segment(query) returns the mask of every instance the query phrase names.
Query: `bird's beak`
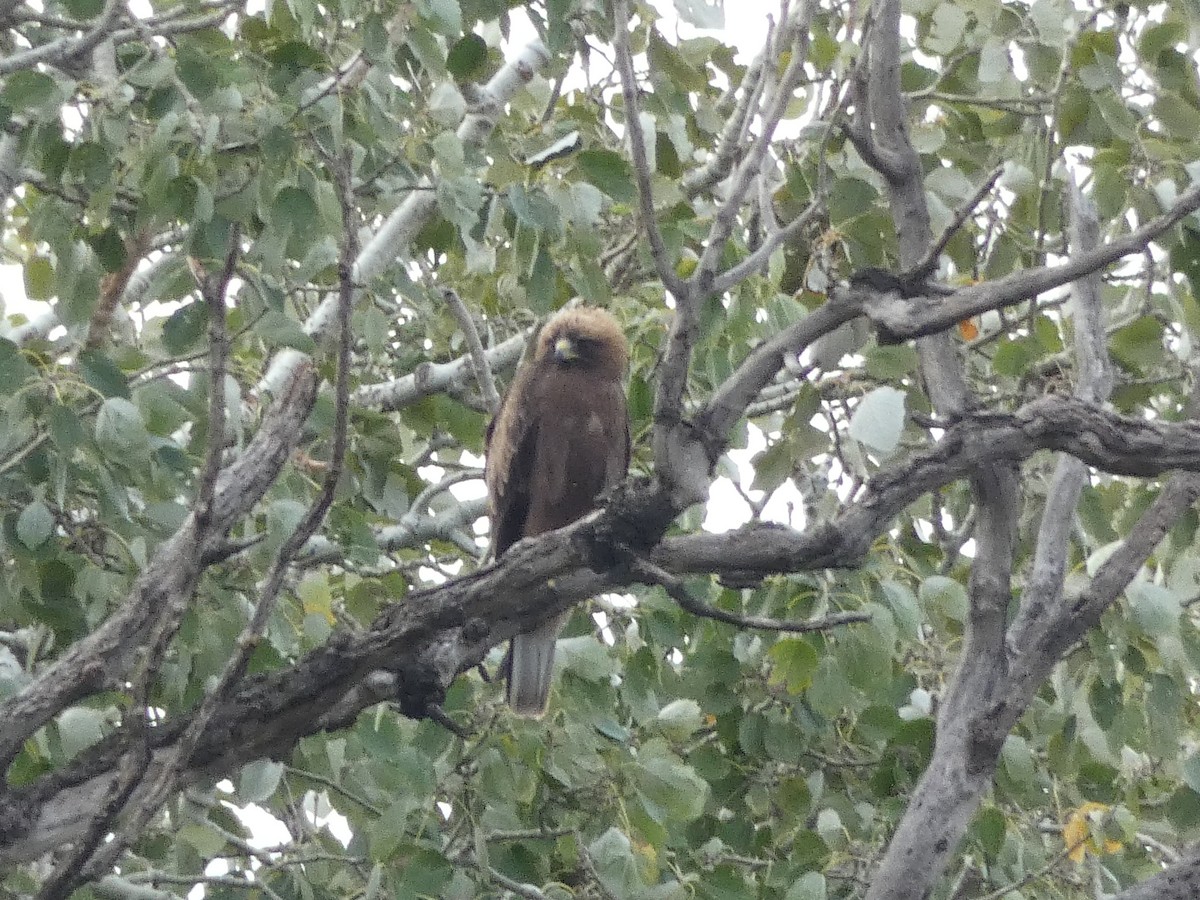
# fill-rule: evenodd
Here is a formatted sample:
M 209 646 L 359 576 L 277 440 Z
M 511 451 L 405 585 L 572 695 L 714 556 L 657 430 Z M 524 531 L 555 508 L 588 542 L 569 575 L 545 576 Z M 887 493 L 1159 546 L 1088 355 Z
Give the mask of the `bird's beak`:
M 578 351 L 573 341 L 567 337 L 562 337 L 555 342 L 554 349 L 555 358 L 562 362 L 567 362 L 575 360 L 579 358 Z

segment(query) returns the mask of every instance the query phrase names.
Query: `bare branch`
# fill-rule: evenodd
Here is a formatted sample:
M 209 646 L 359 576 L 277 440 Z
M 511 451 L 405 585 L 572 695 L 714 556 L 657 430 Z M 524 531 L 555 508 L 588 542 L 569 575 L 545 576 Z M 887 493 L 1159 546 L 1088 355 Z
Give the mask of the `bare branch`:
M 108 36 L 119 18 L 123 8 L 122 0 L 108 0 L 104 9 L 89 31 L 79 37 L 67 37 L 17 53 L 12 54 L 0 60 L 0 78 L 21 70 L 33 68 L 40 64 L 58 65 L 77 58 L 89 52 Z
M 613 0 L 614 32 L 613 43 L 623 90 L 625 126 L 628 134 L 635 178 L 637 183 L 641 221 L 651 247 L 651 256 L 660 280 L 666 289 L 679 300 L 683 292 L 682 281 L 676 274 L 659 229 L 655 212 L 650 172 L 640 114 L 640 105 L 629 40 L 629 12 L 626 0 Z
M 939 237 L 929 248 L 923 257 L 905 273 L 906 276 L 919 278 L 924 277 L 936 270 L 938 259 L 950 241 L 991 190 L 1005 169 L 1005 165 L 996 166 L 975 192 L 956 210 L 955 215 Z
M 1167 211 L 1134 231 L 1094 250 L 1072 256 L 1062 265 L 1020 271 L 1001 279 L 964 288 L 949 296 L 901 298 L 887 294 L 866 305 L 865 312 L 874 324 L 881 328 L 895 340 L 900 340 L 934 334 L 949 328 L 957 322 L 989 310 L 998 309 L 1034 298 L 1040 294 L 1095 272 L 1127 255 L 1141 252 L 1154 240 L 1200 207 L 1200 183 L 1182 193 Z
M 725 293 L 750 276 L 765 269 L 769 263 L 771 255 L 781 247 L 788 243 L 824 209 L 824 197 L 817 197 L 807 208 L 784 227 L 771 231 L 761 245 L 750 255 L 715 278 L 711 289 L 714 294 Z
M 638 559 L 630 563 L 633 572 L 642 582 L 659 586 L 682 608 L 691 614 L 740 627 L 790 633 L 803 633 L 826 630 L 848 624 L 870 621 L 871 615 L 865 612 L 838 613 L 804 621 L 790 621 L 758 616 L 742 615 L 717 608 L 698 600 L 690 594 L 681 581 L 663 569 L 646 560 Z
M 733 374 L 717 389 L 695 419 L 710 448 L 710 455 L 714 459 L 722 452 L 729 432 L 751 403 L 784 366 L 787 359 L 797 356 L 817 339 L 857 317 L 861 310 L 859 301 L 851 291 L 843 291 L 774 338 L 752 351 Z
M 743 145 L 743 134 L 760 95 L 765 59 L 772 58 L 765 46 L 749 65 L 739 87 L 739 96 L 716 143 L 715 151 L 701 167 L 685 175 L 682 186 L 685 196 L 693 197 L 709 189 L 728 176 Z
M 761 177 L 770 143 L 803 74 L 806 61 L 813 4 L 810 0 L 799 0 L 797 11 L 789 11 L 775 33 L 777 59 L 786 48 L 791 53 L 788 65 L 779 80 L 766 91 L 760 104 L 763 108 L 759 135 L 738 165 L 729 188 L 727 199 L 716 214 L 695 272 L 690 280 L 695 284 L 701 297 L 709 296 L 727 242 L 755 179 Z
M 391 381 L 361 386 L 353 392 L 351 400 L 354 405 L 380 409 L 384 411 L 396 411 L 434 394 L 444 392 L 454 395 L 463 391 L 472 373 L 472 357 L 468 354 L 444 363 L 422 363 L 410 374 Z M 489 371 L 508 371 L 516 365 L 529 337 L 529 332 L 523 331 L 484 351 L 484 359 Z
M 453 289 L 445 288 L 441 293 L 461 327 L 468 347 L 468 356 L 474 376 L 490 413 L 494 415 L 498 411 L 501 400 L 477 329 L 473 317 L 460 297 Z
M 221 272 L 204 275 L 201 288 L 203 300 L 208 311 L 209 349 L 209 381 L 208 437 L 206 455 L 198 483 L 197 497 L 194 506 L 198 527 L 203 531 L 207 525 L 214 491 L 226 442 L 225 430 L 226 408 L 225 383 L 228 348 L 226 297 L 240 251 L 240 230 L 236 224 L 231 227 L 228 251 Z

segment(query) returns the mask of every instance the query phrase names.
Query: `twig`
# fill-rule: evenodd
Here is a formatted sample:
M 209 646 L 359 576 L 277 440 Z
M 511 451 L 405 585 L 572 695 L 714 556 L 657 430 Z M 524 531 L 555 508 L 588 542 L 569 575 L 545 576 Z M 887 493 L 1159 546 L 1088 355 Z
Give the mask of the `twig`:
M 900 276 L 903 280 L 921 279 L 926 277 L 936 269 L 938 259 L 950 241 L 990 191 L 1004 171 L 1004 163 L 996 166 L 972 196 L 958 208 L 952 220 L 937 239 L 929 248 L 922 259 Z
M 197 521 L 201 531 L 207 528 L 211 512 L 211 504 L 225 446 L 226 403 L 225 382 L 228 350 L 226 295 L 234 273 L 240 250 L 240 230 L 236 222 L 232 227 L 227 253 L 220 273 L 204 275 L 202 286 L 202 296 L 208 310 L 209 352 L 209 390 L 208 435 L 206 455 L 198 487 L 195 506 Z
M 790 621 L 757 616 L 750 616 L 729 612 L 699 601 L 690 594 L 679 579 L 645 559 L 636 559 L 630 562 L 631 571 L 644 583 L 661 586 L 680 607 L 694 615 L 741 627 L 793 633 L 802 633 L 825 630 L 847 624 L 870 621 L 871 615 L 866 612 L 855 612 L 839 613 L 805 621 Z
M 676 275 L 656 219 L 649 167 L 640 117 L 640 105 L 629 40 L 629 12 L 626 0 L 613 0 L 614 46 L 623 90 L 625 122 L 637 185 L 641 218 L 651 247 L 653 261 L 662 284 L 676 299 L 681 296 L 683 285 L 681 279 Z
M 814 4 L 808 0 L 801 0 L 798 12 L 790 13 L 781 23 L 775 34 L 780 42 L 791 38 L 790 57 L 787 68 L 768 94 L 765 90 L 759 105 L 763 107 L 761 115 L 760 132 L 734 173 L 728 197 L 715 216 L 707 238 L 705 247 L 691 280 L 697 285 L 701 295 L 708 295 L 740 210 L 755 179 L 761 176 L 771 139 L 792 98 L 792 93 L 804 72 L 810 23 Z M 782 53 L 783 47 L 776 47 L 776 56 Z
M 864 311 L 875 325 L 884 327 L 897 340 L 938 333 L 962 320 L 987 311 L 1019 303 L 1096 271 L 1130 254 L 1142 252 L 1148 244 L 1200 207 L 1200 185 L 1194 185 L 1181 194 L 1167 211 L 1122 237 L 1071 257 L 1061 265 L 1024 270 L 995 281 L 986 282 L 959 290 L 950 295 L 931 298 L 917 297 L 907 300 L 885 295 L 865 305 Z
M 124 5 L 118 0 L 108 0 L 107 5 L 91 29 L 79 38 L 64 38 L 0 59 L 0 77 L 22 70 L 35 68 L 41 64 L 59 65 L 90 51 L 109 35 Z
M 493 416 L 498 411 L 501 401 L 474 319 L 459 295 L 452 288 L 443 288 L 441 293 L 461 327 L 466 340 L 472 370 L 489 411 Z
M 1023 886 L 1043 877 L 1081 846 L 1089 839 L 1090 835 L 1085 833 L 1080 839 L 1071 845 L 1067 845 L 1039 869 L 1027 873 L 1019 879 L 1007 885 L 980 896 L 975 900 L 997 900 L 1011 892 L 1019 890 Z

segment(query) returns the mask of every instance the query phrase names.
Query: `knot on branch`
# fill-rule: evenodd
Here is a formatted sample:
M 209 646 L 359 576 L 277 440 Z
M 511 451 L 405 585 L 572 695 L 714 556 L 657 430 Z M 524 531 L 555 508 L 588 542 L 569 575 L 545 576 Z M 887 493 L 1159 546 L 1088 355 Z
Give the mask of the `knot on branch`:
M 412 719 L 431 718 L 438 712 L 445 699 L 446 689 L 439 677 L 435 666 L 422 663 L 418 660 L 411 664 L 395 669 L 396 681 L 396 701 L 402 713 Z
M 996 766 L 1002 748 L 1008 733 L 1008 727 L 1006 715 L 1006 705 L 1003 700 L 989 705 L 985 711 L 971 717 L 969 727 L 969 745 L 966 764 L 968 774 L 973 777 L 992 773 Z
M 596 564 L 588 563 L 596 571 L 609 571 L 618 564 L 622 554 L 613 548 L 628 548 L 637 552 L 647 551 L 660 541 L 676 514 L 669 495 L 654 479 L 643 477 L 632 477 L 616 485 L 601 498 L 606 514 L 598 517 L 582 538 L 587 541 L 588 555 Z

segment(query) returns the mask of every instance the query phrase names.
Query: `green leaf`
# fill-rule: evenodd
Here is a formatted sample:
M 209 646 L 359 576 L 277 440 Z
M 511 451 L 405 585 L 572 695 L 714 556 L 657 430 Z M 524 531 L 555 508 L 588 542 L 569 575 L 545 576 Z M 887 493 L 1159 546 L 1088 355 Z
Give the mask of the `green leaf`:
M 1007 826 L 1004 814 L 998 809 L 994 807 L 986 807 L 979 813 L 974 826 L 974 831 L 985 851 L 991 859 L 996 859 L 1003 849 Z
M 108 356 L 97 350 L 86 350 L 80 353 L 79 362 L 85 382 L 106 397 L 121 397 L 126 398 L 130 396 L 125 375 Z
M 659 711 L 656 717 L 658 725 L 669 738 L 680 740 L 687 738 L 701 727 L 703 723 L 703 716 L 701 706 L 695 700 L 683 698 L 670 702 Z
M 611 894 L 620 897 L 633 897 L 642 884 L 638 876 L 636 863 L 629 838 L 615 827 L 611 827 L 588 845 L 588 854 L 596 868 L 600 881 Z
M 315 352 L 316 348 L 315 342 L 303 329 L 300 323 L 281 312 L 269 311 L 256 322 L 253 329 L 269 347 L 291 347 L 307 353 Z
M 40 500 L 35 500 L 24 507 L 18 517 L 16 526 L 18 538 L 30 550 L 38 549 L 50 536 L 53 528 L 53 517 L 47 506 Z
M 926 578 L 920 585 L 919 598 L 924 607 L 931 612 L 935 612 L 948 619 L 959 622 L 965 621 L 968 607 L 968 600 L 966 590 L 958 581 L 945 576 L 936 575 Z
M 939 55 L 947 55 L 953 52 L 961 42 L 968 23 L 967 12 L 955 4 L 946 2 L 938 5 L 932 17 L 932 30 L 925 44 L 930 51 Z
M 312 195 L 307 191 L 298 187 L 286 186 L 277 191 L 272 203 L 270 215 L 272 224 L 282 233 L 288 235 L 288 253 L 294 258 L 302 257 L 321 232 L 321 222 L 319 209 Z
M 96 17 L 100 15 L 104 8 L 104 0 L 64 0 L 64 5 L 73 18 L 80 20 L 88 20 Z
M 824 876 L 818 872 L 807 872 L 795 881 L 784 896 L 784 900 L 826 900 L 827 894 L 826 884 Z
M 674 6 L 681 19 L 698 28 L 707 29 L 720 29 L 725 27 L 724 9 L 720 0 L 711 4 L 706 0 L 674 0 Z
M 1185 784 L 1195 792 L 1200 793 L 1200 754 L 1192 753 L 1184 762 L 1181 767 L 1181 774 Z
M 101 406 L 96 418 L 95 435 L 97 442 L 112 458 L 130 464 L 145 456 L 149 449 L 149 434 L 138 408 L 129 400 L 119 397 L 108 397 Z
M 1163 336 L 1163 325 L 1153 316 L 1144 316 L 1113 333 L 1109 342 L 1111 352 L 1121 364 L 1138 373 L 1143 373 L 1164 361 Z
M 1126 589 L 1134 619 L 1142 630 L 1151 637 L 1160 637 L 1164 635 L 1177 633 L 1179 628 L 1179 619 L 1182 608 L 1178 598 L 1167 588 L 1142 580 L 1135 580 Z
M 207 305 L 201 301 L 194 301 L 177 308 L 163 324 L 162 333 L 163 345 L 171 355 L 182 355 L 196 345 L 206 333 L 209 317 Z
M 15 110 L 20 110 L 51 106 L 57 104 L 60 98 L 58 86 L 52 77 L 46 74 L 28 69 L 22 69 L 7 76 L 0 92 L 0 99 Z
M 702 814 L 708 797 L 709 786 L 694 770 L 658 740 L 648 742 L 640 750 L 635 768 L 637 785 L 651 817 L 660 823 L 670 820 L 682 822 L 692 821 Z
M 832 224 L 840 225 L 860 216 L 873 208 L 878 198 L 878 192 L 867 182 L 857 178 L 843 178 L 836 181 L 830 193 L 829 212 Z
M 284 764 L 268 759 L 259 759 L 243 766 L 238 778 L 238 799 L 250 803 L 262 803 L 273 795 L 285 770 Z
M 212 95 L 220 83 L 219 73 L 211 58 L 190 43 L 185 43 L 178 47 L 176 64 L 180 79 L 189 90 L 197 99 L 204 100 Z
M 420 849 L 405 858 L 402 876 L 397 883 L 395 897 L 429 897 L 442 896 L 441 892 L 454 874 L 454 866 L 441 854 L 429 849 Z
M 117 230 L 111 226 L 96 234 L 88 237 L 88 243 L 106 272 L 112 273 L 118 271 L 124 266 L 126 259 L 126 250 L 124 241 Z
M 32 300 L 49 300 L 53 298 L 55 278 L 52 263 L 46 256 L 36 256 L 29 260 L 24 267 L 24 284 L 27 297 Z
M 48 425 L 51 438 L 60 452 L 67 454 L 76 447 L 82 444 L 87 437 L 82 423 L 79 417 L 71 408 L 61 404 L 56 404 L 49 409 L 47 416 Z
M 810 687 L 818 664 L 817 651 L 803 638 L 780 638 L 767 653 L 773 664 L 769 681 L 774 684 L 784 684 L 789 693 L 798 694 Z
M 512 185 L 507 195 L 507 201 L 520 222 L 538 230 L 543 230 L 556 237 L 561 231 L 561 223 L 558 208 L 540 188 L 527 188 L 522 185 Z
M 583 179 L 597 188 L 615 201 L 626 203 L 634 202 L 638 196 L 632 168 L 624 157 L 612 151 L 596 149 L 598 150 L 584 150 L 574 157 L 574 168 Z
M 458 0 L 418 0 L 418 8 L 423 16 L 431 19 L 440 33 L 447 36 L 454 36 L 462 32 L 463 28 L 462 12 Z
M 103 711 L 86 707 L 71 707 L 61 713 L 56 722 L 63 751 L 68 760 L 75 757 L 79 752 L 96 743 L 103 737 L 106 716 Z
M 557 651 L 565 669 L 589 681 L 607 680 L 619 670 L 617 663 L 606 647 L 592 634 L 558 640 Z
M 446 127 L 454 127 L 461 121 L 467 110 L 466 100 L 454 83 L 447 81 L 438 85 L 431 94 L 428 107 L 431 118 L 438 123 Z
M 452 46 L 447 56 L 446 63 L 447 70 L 458 79 L 464 81 L 475 79 L 481 74 L 487 59 L 487 45 L 483 38 L 472 33 L 464 36 Z
M 226 841 L 225 837 L 211 826 L 197 823 L 181 826 L 178 832 L 179 840 L 193 847 L 202 858 L 208 858 L 215 857 L 225 847 Z
M 6 391 L 11 392 L 23 384 L 26 380 L 36 377 L 37 373 L 33 366 L 27 361 L 20 348 L 10 341 L 4 338 L 0 338 L 0 384 L 5 385 Z
M 898 444 L 904 427 L 906 393 L 889 386 L 882 386 L 871 391 L 859 401 L 851 417 L 849 432 L 853 438 L 882 454 L 890 454 Z

